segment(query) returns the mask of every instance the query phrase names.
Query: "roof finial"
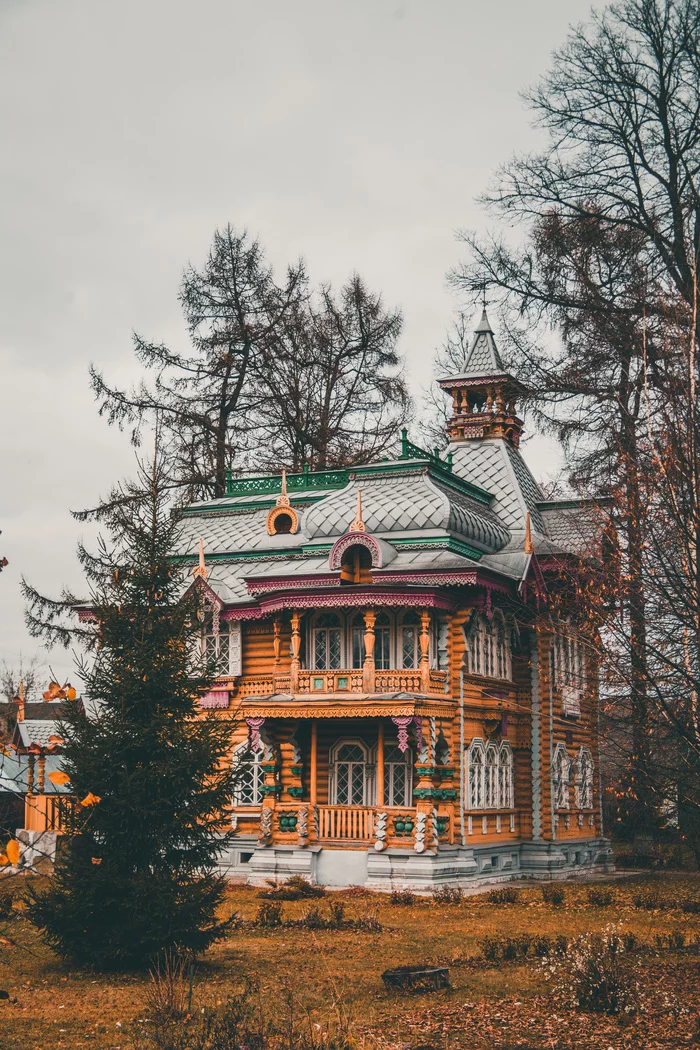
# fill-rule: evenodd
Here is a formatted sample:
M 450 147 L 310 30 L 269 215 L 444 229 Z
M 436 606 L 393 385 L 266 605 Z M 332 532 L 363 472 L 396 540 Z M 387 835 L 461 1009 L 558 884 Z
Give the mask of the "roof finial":
M 287 491 L 286 471 L 283 467 L 282 474 L 281 493 L 276 500 L 276 506 L 290 506 L 290 502 Z
M 208 576 L 208 571 L 205 564 L 203 539 L 200 535 L 199 542 L 199 560 L 198 564 L 193 571 L 193 576 L 203 578 L 201 579 L 206 580 Z
M 367 530 L 362 515 L 362 490 L 358 488 L 357 495 L 357 506 L 355 519 L 350 526 L 349 532 L 363 532 Z
M 530 511 L 527 511 L 525 525 L 525 542 L 524 549 L 526 554 L 533 554 L 535 550 L 534 543 L 532 539 L 531 528 L 531 516 Z

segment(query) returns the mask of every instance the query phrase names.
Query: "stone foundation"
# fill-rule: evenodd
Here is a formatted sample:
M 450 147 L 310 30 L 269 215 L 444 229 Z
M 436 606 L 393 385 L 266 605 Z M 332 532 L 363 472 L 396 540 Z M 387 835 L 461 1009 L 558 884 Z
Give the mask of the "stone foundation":
M 387 892 L 393 889 L 409 889 L 426 892 L 441 886 L 453 886 L 467 890 L 522 879 L 569 879 L 581 875 L 613 872 L 614 866 L 609 841 L 601 838 L 551 842 L 537 841 L 501 843 L 477 847 L 442 847 L 437 854 L 418 854 L 410 850 L 389 849 L 379 852 L 372 849 L 335 849 L 318 845 L 302 848 L 278 845 L 259 848 L 253 838 L 249 841 L 238 840 L 219 863 L 219 870 L 226 878 L 254 885 L 265 885 L 269 879 L 283 881 L 294 875 L 301 875 L 312 883 L 338 888 L 356 885 Z

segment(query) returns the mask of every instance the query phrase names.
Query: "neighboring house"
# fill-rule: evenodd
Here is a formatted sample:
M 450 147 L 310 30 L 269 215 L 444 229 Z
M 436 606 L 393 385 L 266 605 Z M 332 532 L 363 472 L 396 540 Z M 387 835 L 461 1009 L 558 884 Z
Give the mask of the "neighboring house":
M 598 771 L 597 677 L 577 615 L 573 582 L 582 556 L 595 555 L 596 509 L 583 501 L 546 501 L 518 450 L 522 426 L 515 407 L 523 386 L 504 370 L 485 311 L 463 374 L 439 381 L 453 401 L 447 453 L 442 459 L 404 440 L 397 459 L 354 468 L 232 480 L 225 498 L 192 505 L 184 513 L 183 565 L 199 553 L 193 585 L 200 589 L 205 619 L 202 646 L 219 677 L 201 706 L 232 722 L 231 760 L 236 776 L 231 816 L 239 837 L 221 865 L 230 877 L 257 882 L 298 873 L 328 885 L 406 886 L 423 889 L 442 884 L 467 886 L 525 876 L 548 877 L 611 869 L 611 853 L 601 825 Z M 547 596 L 556 589 L 562 614 L 553 624 Z

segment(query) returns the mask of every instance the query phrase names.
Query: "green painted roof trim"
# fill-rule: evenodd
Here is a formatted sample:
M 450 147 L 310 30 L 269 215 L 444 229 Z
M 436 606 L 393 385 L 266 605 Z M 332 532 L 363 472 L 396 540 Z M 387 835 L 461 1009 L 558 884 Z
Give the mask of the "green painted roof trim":
M 207 563 L 247 560 L 278 560 L 293 556 L 311 558 L 329 553 L 333 546 L 333 541 L 316 544 L 308 544 L 301 547 L 290 547 L 285 549 L 269 550 L 234 551 L 206 554 Z M 465 556 L 477 561 L 481 559 L 483 552 L 453 537 L 447 537 L 443 539 L 428 536 L 403 539 L 392 544 L 401 549 L 415 548 L 445 550 Z M 187 563 L 196 564 L 197 556 L 193 554 L 186 555 L 174 555 L 172 560 L 179 564 Z

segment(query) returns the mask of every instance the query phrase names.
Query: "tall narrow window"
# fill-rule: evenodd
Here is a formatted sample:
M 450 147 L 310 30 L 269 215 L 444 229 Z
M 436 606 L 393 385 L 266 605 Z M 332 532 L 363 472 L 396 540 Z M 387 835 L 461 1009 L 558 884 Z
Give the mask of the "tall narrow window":
M 374 658 L 376 668 L 380 670 L 388 670 L 391 666 L 391 626 L 389 616 L 383 612 L 377 615 L 374 629 L 375 633 Z
M 552 787 L 555 809 L 570 809 L 570 804 L 569 788 L 571 769 L 572 764 L 564 745 L 560 742 L 556 747 L 553 758 L 552 769 Z
M 576 808 L 585 810 L 593 808 L 593 783 L 594 765 L 590 750 L 586 747 L 581 747 L 577 757 L 575 775 L 575 792 Z
M 368 794 L 368 783 L 370 773 L 366 746 L 359 742 L 345 741 L 336 745 L 331 751 L 331 797 L 334 805 L 365 805 Z
M 416 613 L 409 611 L 404 614 L 401 624 L 400 643 L 401 647 L 400 660 L 401 667 L 407 669 L 418 668 L 420 653 L 419 637 L 420 633 L 420 619 Z
M 580 716 L 580 703 L 584 685 L 583 654 L 578 630 L 569 618 L 561 620 L 554 638 L 554 660 L 557 683 L 561 693 L 564 714 L 574 718 Z
M 469 810 L 478 810 L 484 808 L 484 751 L 482 741 L 473 741 L 467 753 L 467 769 L 468 789 L 467 794 Z
M 384 805 L 393 806 L 410 806 L 412 801 L 412 758 L 410 748 L 404 754 L 399 750 L 398 746 L 392 745 L 385 747 L 384 782 Z
M 341 627 L 340 618 L 335 614 L 320 614 L 316 619 L 313 629 L 313 637 L 312 642 L 313 646 L 314 668 L 318 670 L 332 670 L 341 668 Z
M 233 801 L 236 806 L 259 805 L 262 801 L 262 788 L 264 777 L 261 767 L 263 753 L 262 749 L 254 752 L 250 750 L 247 742 L 237 749 L 233 758 Z
M 494 744 L 490 744 L 486 750 L 484 772 L 484 808 L 488 808 L 493 809 L 498 808 L 498 751 Z
M 203 635 L 203 651 L 208 673 L 217 676 L 227 675 L 230 671 L 231 655 L 229 625 L 226 621 L 219 624 L 219 632 L 215 633 L 211 624 Z
M 364 635 L 366 630 L 363 616 L 359 614 L 352 619 L 351 634 L 352 669 L 363 669 L 365 656 Z
M 514 773 L 513 754 L 508 742 L 503 742 L 500 747 L 498 758 L 499 766 L 498 775 L 499 779 L 498 792 L 498 809 L 514 809 Z

